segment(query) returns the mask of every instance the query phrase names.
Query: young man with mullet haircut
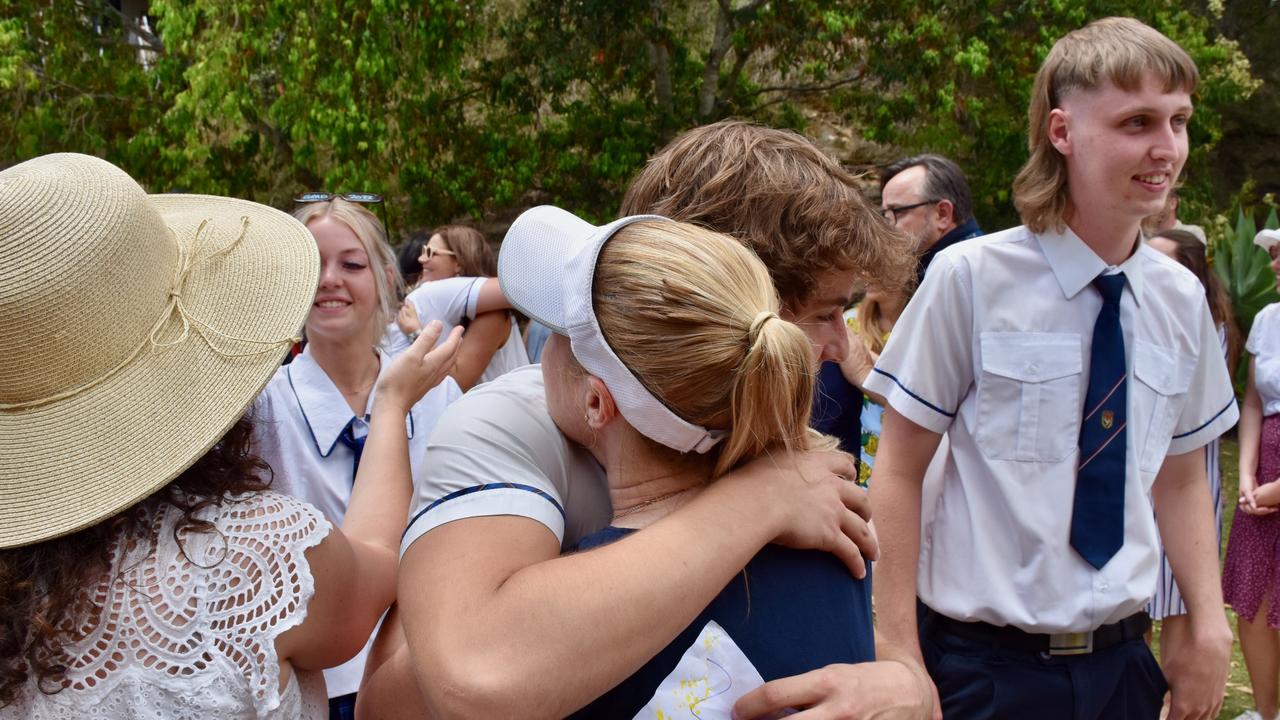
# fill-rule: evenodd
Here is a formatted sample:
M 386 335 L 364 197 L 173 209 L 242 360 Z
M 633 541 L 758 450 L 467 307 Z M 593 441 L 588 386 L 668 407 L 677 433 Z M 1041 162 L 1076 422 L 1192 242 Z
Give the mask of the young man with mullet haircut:
M 672 513 L 621 540 L 593 550 L 561 556 L 561 549 L 610 522 L 610 503 L 601 469 L 584 449 L 568 442 L 550 419 L 538 367 L 512 372 L 463 396 L 428 443 L 429 486 L 418 489 L 402 548 L 398 619 L 386 621 L 360 696 L 362 714 L 372 717 L 421 717 L 421 703 L 436 717 L 561 718 L 582 707 L 635 672 L 683 631 L 766 543 L 832 551 L 860 578 L 864 574 L 863 556 L 876 557 L 863 494 L 850 480 L 857 471 L 845 454 L 775 455 L 733 470 Z M 733 120 L 688 131 L 653 158 L 634 181 L 623 203 L 622 214 L 657 213 L 733 236 L 759 254 L 779 291 L 783 317 L 801 326 L 812 344 L 814 361 L 841 358 L 849 349 L 842 314 L 859 275 L 893 285 L 908 283 L 915 263 L 905 238 L 884 224 L 850 175 L 799 135 Z M 768 683 L 738 700 L 735 713 L 742 718 L 768 717 L 786 707 L 813 707 L 820 716 L 914 720 L 927 712 L 930 695 L 922 667 L 908 656 L 888 654 L 869 664 L 833 665 Z M 662 497 L 615 497 L 618 512 L 662 501 Z
M 1142 243 L 1140 222 L 1161 209 L 1188 156 L 1187 127 L 1198 77 L 1193 61 L 1174 42 L 1134 19 L 1108 17 L 1058 40 L 1037 74 L 1030 107 L 1030 159 L 1014 183 L 1015 201 L 1025 225 L 943 250 L 897 325 L 868 385 L 890 402 L 871 485 L 884 552 L 875 587 L 881 633 L 927 663 L 947 720 L 978 718 L 1157 718 L 1168 687 L 1172 718 L 1215 718 L 1222 700 L 1232 639 L 1222 606 L 1212 508 L 1204 475 L 1203 447 L 1235 423 L 1239 413 L 1203 290 L 1194 275 Z M 1150 622 L 1143 610 L 1154 590 L 1161 539 L 1187 603 L 1190 631 L 1169 646 L 1162 675 L 1142 637 Z M 950 439 L 940 497 L 921 534 L 921 481 L 943 431 Z

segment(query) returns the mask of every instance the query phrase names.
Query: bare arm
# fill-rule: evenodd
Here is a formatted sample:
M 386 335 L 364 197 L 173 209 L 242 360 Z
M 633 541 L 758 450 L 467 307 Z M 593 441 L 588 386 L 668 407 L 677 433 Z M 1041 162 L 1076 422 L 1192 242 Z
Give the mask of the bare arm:
M 1167 457 L 1156 477 L 1152 492 L 1161 538 L 1179 589 L 1188 609 L 1190 632 L 1183 635 L 1186 639 L 1169 648 L 1163 663 L 1173 696 L 1169 718 L 1215 718 L 1222 703 L 1229 663 L 1232 635 L 1224 612 L 1218 564 L 1218 547 L 1213 526 L 1214 516 L 1205 475 L 1204 448 Z
M 500 311 L 481 314 L 471 321 L 464 335 L 452 376 L 464 391 L 468 390 L 476 384 L 496 353 L 510 337 L 511 320 L 509 313 Z
M 861 575 L 862 561 L 851 537 L 868 547 L 874 546 L 868 527 L 850 508 L 867 513 L 865 493 L 848 481 L 830 476 L 829 470 L 849 477 L 854 467 L 844 454 L 826 453 L 804 457 L 804 475 L 778 469 L 766 458 L 716 482 L 683 508 L 642 531 L 592 551 L 558 557 L 559 541 L 543 525 L 526 518 L 504 516 L 463 519 L 433 529 L 411 546 L 402 559 L 400 605 L 409 650 L 386 661 L 367 687 L 404 687 L 402 673 L 414 671 L 434 717 L 560 717 L 588 703 L 631 674 L 675 638 L 765 543 L 778 538 L 793 546 L 832 550 Z M 383 672 L 402 674 L 399 678 L 380 677 Z
M 409 654 L 398 605 L 391 608 L 368 655 L 364 675 L 357 698 L 356 717 L 382 720 L 429 720 L 426 702 L 419 689 Z
M 807 673 L 768 682 L 743 696 L 734 706 L 735 716 L 750 720 L 757 718 L 775 718 L 779 712 L 792 708 L 813 709 L 815 717 L 844 718 L 875 718 L 879 720 L 927 720 L 932 714 L 934 702 L 932 684 L 922 664 L 894 646 L 885 644 L 877 637 L 877 661 L 858 664 L 835 664 Z
M 916 615 L 916 585 L 920 530 L 923 478 L 942 436 L 917 425 L 890 407 L 885 412 L 883 430 L 871 481 L 873 505 L 877 508 L 877 527 L 882 541 L 883 559 L 877 564 L 874 591 L 877 609 L 877 625 L 886 646 L 899 648 L 917 662 L 921 662 Z
M 1256 514 L 1259 508 L 1254 496 L 1258 486 L 1256 474 L 1260 449 L 1263 405 L 1256 388 L 1255 369 L 1256 360 L 1252 357 L 1249 363 L 1248 378 L 1238 426 L 1239 454 L 1239 505 L 1242 510 Z
M 363 455 L 343 525 L 306 553 L 316 589 L 307 609 L 306 620 L 277 639 L 278 654 L 300 668 L 315 669 L 335 666 L 355 655 L 366 642 L 377 621 L 395 598 L 398 538 L 406 520 L 411 490 L 411 477 L 405 419 L 411 407 L 446 375 L 460 342 L 460 331 L 455 331 L 448 341 L 428 353 L 440 333 L 440 323 L 432 323 L 417 342 L 399 357 L 380 383 Z
M 510 310 L 512 306 L 503 293 L 502 293 L 498 278 L 486 278 L 483 282 L 477 297 L 475 312 L 477 316 L 482 314 L 500 310 Z

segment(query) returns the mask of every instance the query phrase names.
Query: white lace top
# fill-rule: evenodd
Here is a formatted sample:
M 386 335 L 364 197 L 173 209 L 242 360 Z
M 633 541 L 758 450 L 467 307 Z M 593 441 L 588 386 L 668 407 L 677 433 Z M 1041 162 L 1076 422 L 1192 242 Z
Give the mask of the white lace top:
M 71 649 L 70 686 L 50 696 L 41 692 L 32 678 L 15 704 L 0 710 L 0 718 L 178 718 L 327 718 L 325 685 L 319 672 L 291 672 L 283 691 L 274 639 L 303 620 L 315 586 L 303 551 L 320 543 L 332 527 L 316 509 L 296 499 L 266 491 L 199 512 L 198 517 L 213 522 L 219 532 L 185 532 L 180 546 L 172 531 L 182 513 L 167 505 L 149 519 L 149 536 L 144 542 L 118 537 L 111 547 L 112 574 L 88 594 L 100 614 L 79 619 L 86 636 Z

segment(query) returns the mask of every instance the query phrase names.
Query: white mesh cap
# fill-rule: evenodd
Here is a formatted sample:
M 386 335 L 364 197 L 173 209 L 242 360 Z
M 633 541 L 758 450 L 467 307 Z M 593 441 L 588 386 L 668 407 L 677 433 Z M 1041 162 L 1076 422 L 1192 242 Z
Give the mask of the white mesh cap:
M 594 316 L 592 290 L 596 260 L 603 245 L 619 229 L 636 221 L 669 221 L 662 216 L 646 215 L 623 217 L 599 228 L 558 207 L 540 205 L 521 214 L 508 230 L 499 252 L 498 271 L 502 290 L 515 308 L 558 333 L 569 337 L 574 356 L 588 372 L 604 381 L 623 417 L 639 432 L 662 445 L 684 452 L 708 452 L 725 434 L 723 430 L 709 430 L 684 420 L 646 389 L 609 347 Z

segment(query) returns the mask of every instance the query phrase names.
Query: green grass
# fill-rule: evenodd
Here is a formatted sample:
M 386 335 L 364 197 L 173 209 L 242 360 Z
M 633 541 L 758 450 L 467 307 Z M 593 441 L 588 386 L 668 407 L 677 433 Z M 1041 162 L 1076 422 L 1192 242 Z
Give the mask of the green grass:
M 1231 669 L 1227 684 L 1226 694 L 1219 720 L 1231 720 L 1244 711 L 1253 708 L 1252 696 L 1246 668 L 1241 652 L 1237 635 L 1232 652 Z M 1238 446 L 1235 436 L 1223 437 L 1221 445 L 1220 465 L 1222 472 L 1222 488 L 1224 507 L 1222 553 L 1225 554 L 1226 543 L 1235 509 L 1238 487 Z M 1236 616 L 1228 607 L 1226 611 L 1234 633 L 1236 628 Z M 1154 643 L 1158 653 L 1159 623 L 1156 623 Z

